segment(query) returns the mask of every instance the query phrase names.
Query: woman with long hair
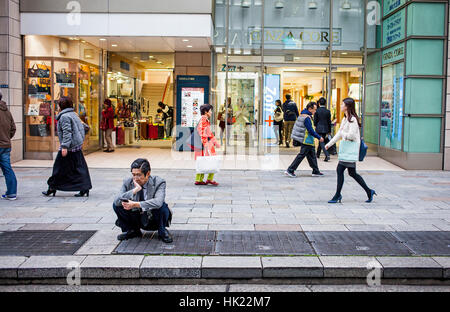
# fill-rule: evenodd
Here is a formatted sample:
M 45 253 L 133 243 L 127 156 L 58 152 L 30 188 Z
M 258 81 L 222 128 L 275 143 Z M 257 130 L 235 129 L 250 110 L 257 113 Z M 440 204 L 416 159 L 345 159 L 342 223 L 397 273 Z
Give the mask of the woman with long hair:
M 338 140 L 342 139 L 341 144 L 342 147 L 344 141 L 356 142 L 358 147 L 357 149 L 353 149 L 351 153 L 353 153 L 350 158 L 354 159 L 358 159 L 359 151 L 359 146 L 361 141 L 360 136 L 360 126 L 361 126 L 355 107 L 355 101 L 351 98 L 345 98 L 341 106 L 341 110 L 345 115 L 342 121 L 341 126 L 338 132 L 329 143 L 326 144 L 325 148 L 327 149 L 335 144 Z M 372 202 L 374 195 L 377 195 L 375 191 L 367 186 L 364 180 L 356 171 L 356 161 L 340 159 L 336 170 L 337 172 L 337 189 L 335 194 L 331 200 L 327 203 L 334 203 L 341 202 L 342 198 L 341 192 L 344 181 L 344 172 L 347 168 L 349 174 L 365 191 L 368 197 L 367 203 Z
M 72 99 L 68 97 L 61 97 L 58 103 L 60 111 L 56 117 L 57 122 L 57 132 L 60 144 L 59 150 L 53 166 L 52 176 L 47 181 L 48 187 L 47 191 L 41 192 L 46 196 L 55 195 L 57 190 L 64 191 L 80 191 L 74 196 L 78 197 L 89 196 L 89 191 L 92 187 L 88 168 L 82 151 L 82 147 L 88 126 L 82 122 L 76 113 L 74 112 Z
M 102 113 L 101 128 L 103 132 L 103 135 L 105 139 L 107 144 L 107 148 L 102 151 L 107 152 L 114 152 L 114 146 L 112 142 L 112 134 L 114 127 L 114 110 L 112 106 L 112 103 L 110 99 L 105 99 L 104 101 Z

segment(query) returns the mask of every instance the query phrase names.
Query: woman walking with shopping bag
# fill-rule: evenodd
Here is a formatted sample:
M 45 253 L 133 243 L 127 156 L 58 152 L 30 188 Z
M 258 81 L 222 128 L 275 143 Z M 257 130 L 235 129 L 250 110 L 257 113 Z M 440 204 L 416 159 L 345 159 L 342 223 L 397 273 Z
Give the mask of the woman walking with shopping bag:
M 54 163 L 52 175 L 47 181 L 48 187 L 47 191 L 41 192 L 46 196 L 55 195 L 57 190 L 64 191 L 80 191 L 74 196 L 78 197 L 89 196 L 89 191 L 92 187 L 89 172 L 82 150 L 85 135 L 88 130 L 88 126 L 82 122 L 76 113 L 74 112 L 72 99 L 68 97 L 61 97 L 58 103 L 60 111 L 56 118 L 58 122 L 57 125 L 57 131 L 60 144 L 60 148 Z
M 216 155 L 215 152 L 215 147 L 220 148 L 220 145 L 214 136 L 211 130 L 209 118 L 211 118 L 212 112 L 213 107 L 209 104 L 204 104 L 200 107 L 201 115 L 202 115 L 196 129 L 200 138 L 203 147 L 201 151 L 195 150 L 195 158 L 197 162 L 197 172 L 205 170 L 201 170 L 202 164 L 204 168 L 205 167 L 203 163 L 207 162 L 206 166 L 209 166 L 213 163 L 204 158 L 209 158 Z M 219 184 L 213 180 L 214 176 L 214 173 L 205 172 L 201 173 L 197 173 L 195 183 L 195 185 L 209 185 L 218 186 Z M 206 181 L 203 181 L 205 173 L 209 174 Z
M 334 203 L 341 202 L 342 198 L 341 192 L 344 181 L 344 173 L 345 169 L 348 169 L 349 174 L 365 191 L 368 197 L 367 203 L 372 202 L 374 195 L 377 195 L 375 191 L 367 186 L 364 180 L 356 171 L 356 163 L 360 158 L 360 146 L 361 142 L 360 133 L 360 122 L 355 109 L 355 101 L 351 98 L 346 98 L 341 105 L 341 110 L 345 116 L 342 121 L 341 127 L 338 132 L 325 147 L 327 149 L 334 145 L 337 141 L 341 139 L 338 156 L 339 162 L 337 168 L 337 189 L 335 194 L 331 200 L 327 203 Z

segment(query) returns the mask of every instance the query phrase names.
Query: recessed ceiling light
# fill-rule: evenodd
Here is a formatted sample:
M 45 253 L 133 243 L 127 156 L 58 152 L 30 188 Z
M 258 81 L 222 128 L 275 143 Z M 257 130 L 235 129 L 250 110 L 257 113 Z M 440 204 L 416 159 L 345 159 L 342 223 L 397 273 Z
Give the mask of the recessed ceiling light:
M 190 40 L 186 39 L 181 40 L 184 42 L 188 42 Z
M 148 57 L 152 59 L 155 57 L 151 55 Z
M 86 43 L 86 41 L 84 40 L 80 41 L 83 43 Z
M 347 55 L 349 53 L 345 52 L 340 53 L 343 55 Z
M 192 48 L 193 46 L 192 45 L 188 45 L 187 48 Z
M 101 38 L 98 40 L 102 41 L 106 41 L 106 39 L 105 38 Z
M 117 47 L 119 45 L 115 44 L 110 45 L 113 47 Z
M 162 63 L 161 61 L 159 61 L 155 63 L 159 64 L 163 64 Z

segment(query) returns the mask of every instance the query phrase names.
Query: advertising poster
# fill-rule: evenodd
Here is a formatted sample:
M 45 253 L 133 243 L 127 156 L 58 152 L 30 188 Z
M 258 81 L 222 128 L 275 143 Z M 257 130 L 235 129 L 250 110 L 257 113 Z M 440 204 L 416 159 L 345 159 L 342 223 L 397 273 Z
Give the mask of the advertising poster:
M 263 122 L 263 139 L 272 139 L 276 137 L 274 130 L 274 122 L 273 117 L 276 106 L 275 101 L 280 99 L 280 74 L 265 74 L 264 79 L 264 99 Z
M 201 117 L 200 106 L 204 104 L 204 88 L 182 88 L 181 101 L 181 127 L 195 127 L 198 123 Z

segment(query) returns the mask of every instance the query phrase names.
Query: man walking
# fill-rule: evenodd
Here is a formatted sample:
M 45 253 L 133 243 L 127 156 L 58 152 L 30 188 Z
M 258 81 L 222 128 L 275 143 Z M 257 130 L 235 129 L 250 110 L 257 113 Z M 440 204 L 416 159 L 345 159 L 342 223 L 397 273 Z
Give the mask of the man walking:
M 293 127 L 294 127 L 295 122 L 299 115 L 297 104 L 291 100 L 291 95 L 287 94 L 286 96 L 286 100 L 283 104 L 282 108 L 284 116 L 284 129 L 285 143 L 287 148 L 291 147 L 290 146 L 290 141 Z
M 329 152 L 325 148 L 325 144 L 329 143 L 327 136 L 331 131 L 331 115 L 330 111 L 326 107 L 326 99 L 322 97 L 317 101 L 318 107 L 316 112 L 314 115 L 314 124 L 317 132 L 325 141 L 319 144 L 317 150 L 317 157 L 319 160 L 320 156 L 321 150 L 323 150 L 325 155 L 324 161 L 326 162 L 330 160 Z
M 11 200 L 16 200 L 17 192 L 17 180 L 13 170 L 11 166 L 10 160 L 11 146 L 11 140 L 16 132 L 16 128 L 15 123 L 11 114 L 6 104 L 2 99 L 2 95 L 0 92 L 0 166 L 6 181 L 7 190 L 5 194 L 2 195 L 2 199 Z
M 299 153 L 290 166 L 285 172 L 285 175 L 293 178 L 297 177 L 294 173 L 304 158 L 306 157 L 310 166 L 313 170 L 312 175 L 314 177 L 324 175 L 319 170 L 316 157 L 314 142 L 314 138 L 318 138 L 319 142 L 323 143 L 324 139 L 317 134 L 314 129 L 312 123 L 312 117 L 316 111 L 317 107 L 316 102 L 310 102 L 302 112 L 300 116 L 295 123 L 292 133 L 292 139 L 300 143 L 301 148 Z

